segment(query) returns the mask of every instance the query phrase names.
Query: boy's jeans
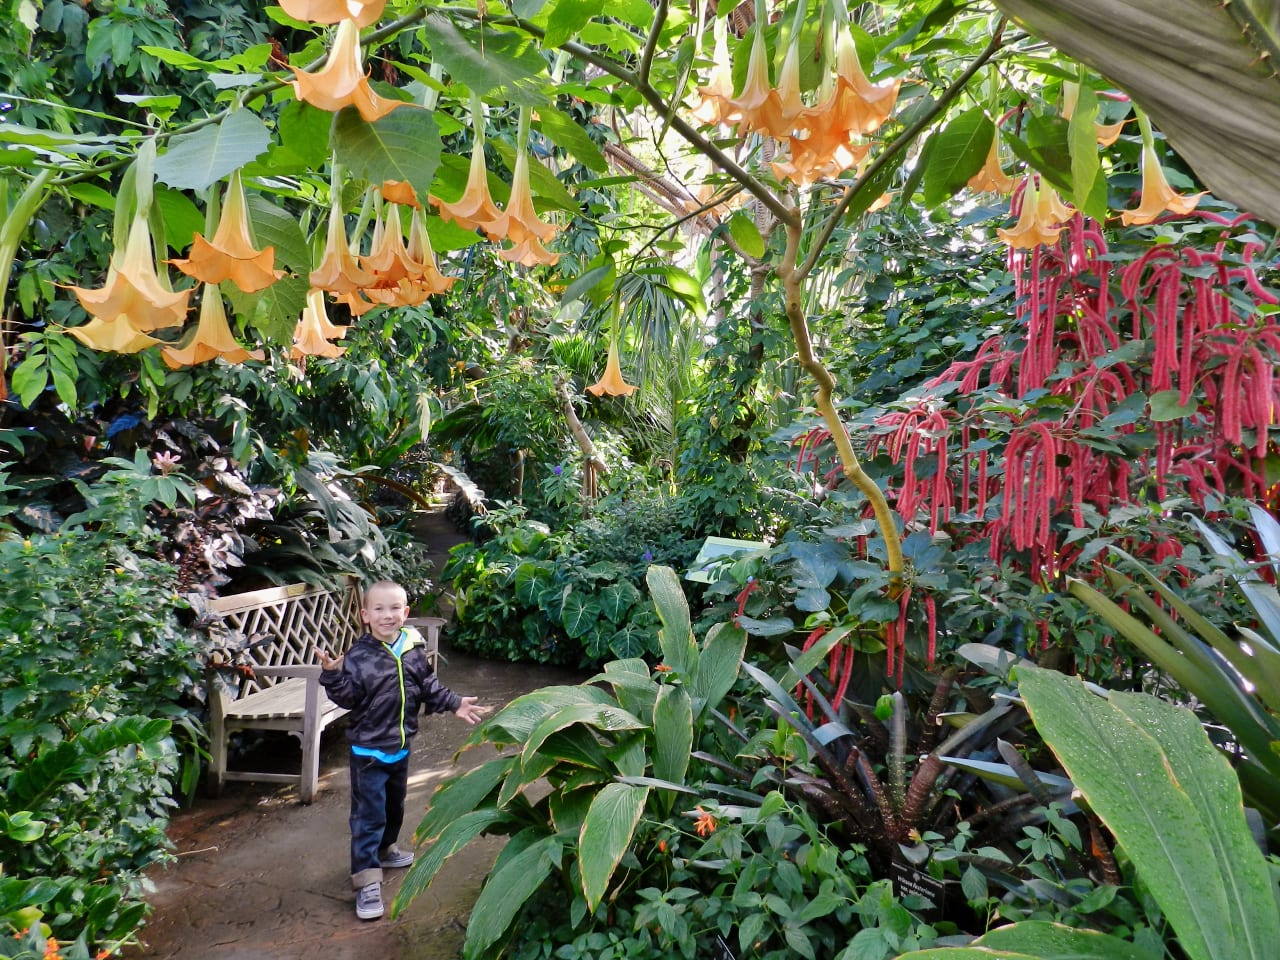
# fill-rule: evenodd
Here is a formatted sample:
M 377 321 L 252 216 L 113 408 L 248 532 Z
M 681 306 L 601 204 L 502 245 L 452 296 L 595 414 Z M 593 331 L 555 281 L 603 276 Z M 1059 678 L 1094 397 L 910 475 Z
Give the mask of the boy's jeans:
M 379 851 L 396 842 L 403 822 L 409 763 L 408 757 L 393 764 L 386 764 L 374 758 L 352 754 L 350 758 L 351 806 L 349 822 L 351 835 L 351 877 L 353 888 L 358 889 L 368 884 L 382 881 L 382 869 L 379 862 Z

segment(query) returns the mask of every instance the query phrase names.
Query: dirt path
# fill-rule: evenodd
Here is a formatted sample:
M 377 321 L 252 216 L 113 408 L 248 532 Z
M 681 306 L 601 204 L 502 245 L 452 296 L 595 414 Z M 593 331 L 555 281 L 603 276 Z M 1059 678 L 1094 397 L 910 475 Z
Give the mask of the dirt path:
M 172 819 L 170 832 L 179 860 L 152 872 L 154 914 L 142 934 L 148 947 L 130 956 L 169 960 L 351 960 L 374 957 L 384 960 L 441 960 L 458 957 L 469 912 L 501 843 L 501 838 L 482 838 L 451 858 L 430 888 L 399 917 L 370 922 L 356 920 L 348 875 L 348 774 L 344 739 L 335 727 L 325 735 L 320 792 L 310 807 L 298 803 L 296 788 L 247 783 L 230 783 L 221 799 L 203 801 Z M 476 765 L 493 756 L 490 747 L 465 751 L 455 768 L 452 757 L 472 728 L 449 715 L 430 718 L 414 744 L 407 815 L 400 842 L 407 846 L 437 784 L 452 771 Z M 498 707 L 524 692 L 554 683 L 577 683 L 582 675 L 554 668 L 490 662 L 447 649 L 439 676 L 459 693 L 480 695 L 482 703 Z M 390 903 L 404 871 L 390 871 L 383 891 Z
M 469 912 L 503 839 L 482 838 L 451 857 L 429 890 L 397 917 L 364 923 L 356 919 L 348 872 L 348 772 L 345 740 L 338 726 L 325 733 L 319 794 L 309 807 L 298 803 L 296 788 L 231 782 L 219 800 L 203 800 L 172 818 L 169 832 L 179 859 L 149 874 L 157 890 L 148 899 L 155 909 L 142 934 L 147 946 L 128 955 L 159 960 L 409 960 L 442 960 L 459 956 Z M 465 751 L 454 766 L 454 755 L 473 729 L 450 715 L 428 718 L 414 744 L 406 819 L 400 842 L 406 848 L 437 784 L 452 772 L 477 765 L 493 756 L 489 747 Z M 479 696 L 482 704 L 497 707 L 532 689 L 556 683 L 578 683 L 584 675 L 563 669 L 486 661 L 443 647 L 441 681 L 459 693 Z M 432 518 L 429 542 L 435 551 L 458 539 Z M 383 891 L 389 907 L 404 872 L 390 870 Z M 283 737 L 274 749 L 298 751 L 292 739 Z

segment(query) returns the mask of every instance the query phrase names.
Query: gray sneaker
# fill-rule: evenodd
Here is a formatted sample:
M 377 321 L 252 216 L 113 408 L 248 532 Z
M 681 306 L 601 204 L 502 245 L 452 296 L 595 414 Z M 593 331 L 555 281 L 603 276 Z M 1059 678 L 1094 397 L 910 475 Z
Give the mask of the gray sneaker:
M 397 845 L 393 844 L 379 851 L 379 861 L 381 867 L 390 869 L 407 867 L 414 862 L 415 856 L 413 852 L 403 851 Z
M 380 918 L 384 915 L 384 906 L 381 893 L 381 884 L 377 881 L 364 886 L 358 890 L 356 897 L 356 913 L 358 918 L 362 920 L 374 920 Z

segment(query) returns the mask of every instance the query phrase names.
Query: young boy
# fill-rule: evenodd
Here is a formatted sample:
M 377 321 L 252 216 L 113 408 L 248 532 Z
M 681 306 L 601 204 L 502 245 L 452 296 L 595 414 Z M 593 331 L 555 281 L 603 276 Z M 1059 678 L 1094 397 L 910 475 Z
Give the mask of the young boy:
M 462 697 L 441 684 L 427 660 L 419 633 L 404 627 L 409 611 L 405 589 L 391 581 L 380 581 L 365 589 L 361 616 L 368 629 L 344 656 L 332 657 L 327 650 L 316 648 L 323 671 L 319 680 L 333 702 L 349 710 L 347 736 L 351 743 L 351 877 L 356 896 L 356 915 L 363 920 L 375 920 L 385 913 L 381 892 L 382 869 L 406 867 L 413 862 L 414 854 L 400 849 L 396 843 L 403 822 L 411 739 L 417 731 L 419 709 L 428 714 L 451 712 L 469 724 L 475 725 L 487 711 L 477 705 L 477 697 Z

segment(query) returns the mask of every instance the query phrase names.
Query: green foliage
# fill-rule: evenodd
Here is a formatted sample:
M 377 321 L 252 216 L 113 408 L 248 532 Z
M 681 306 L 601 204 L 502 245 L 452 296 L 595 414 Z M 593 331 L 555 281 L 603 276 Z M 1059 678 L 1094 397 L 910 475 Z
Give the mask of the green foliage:
M 696 550 L 696 543 L 688 538 L 680 500 L 656 496 L 604 499 L 596 515 L 554 535 L 545 525 L 526 519 L 523 507 L 492 510 L 477 521 L 486 538 L 480 543 L 455 546 L 440 578 L 451 583 L 455 598 L 455 618 L 450 628 L 452 639 L 462 647 L 502 659 L 571 664 L 597 664 L 611 658 L 652 657 L 658 652 L 658 623 L 652 606 L 641 594 L 645 573 L 651 562 L 685 567 Z
M 164 831 L 179 782 L 188 790 L 199 771 L 193 747 L 197 730 L 189 712 L 201 666 L 192 633 L 177 626 L 176 612 L 183 605 L 173 592 L 173 570 L 146 555 L 147 540 L 131 512 L 118 509 L 130 494 L 105 494 L 93 527 L 69 527 L 58 535 L 0 539 L 0 578 L 5 594 L 0 605 L 0 773 L 9 813 L 0 844 L 6 909 L 33 909 L 60 941 L 119 941 L 128 938 L 143 919 L 141 871 L 166 854 L 168 843 Z
M 519 748 L 445 783 L 416 833 L 419 841 L 435 840 L 435 846 L 411 868 L 397 900 L 397 908 L 427 887 L 446 858 L 482 830 L 512 835 L 476 904 L 465 951 L 471 957 L 488 956 L 499 944 L 527 901 L 554 875 L 572 892 L 574 916 L 594 915 L 621 872 L 628 874 L 635 868 L 628 854 L 642 822 L 671 817 L 681 799 L 693 791 L 681 782 L 689 766 L 694 734 L 716 708 L 736 677 L 746 637 L 728 626 L 697 645 L 689 628 L 688 611 L 673 570 L 652 566 L 648 579 L 662 624 L 660 643 L 665 661 L 652 673 L 644 662 L 634 658 L 611 661 L 593 681 L 577 687 L 549 687 L 518 698 L 489 720 L 468 742 Z M 551 794 L 532 805 L 524 788 L 544 778 L 551 786 Z

